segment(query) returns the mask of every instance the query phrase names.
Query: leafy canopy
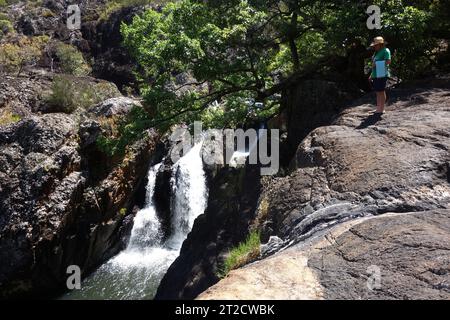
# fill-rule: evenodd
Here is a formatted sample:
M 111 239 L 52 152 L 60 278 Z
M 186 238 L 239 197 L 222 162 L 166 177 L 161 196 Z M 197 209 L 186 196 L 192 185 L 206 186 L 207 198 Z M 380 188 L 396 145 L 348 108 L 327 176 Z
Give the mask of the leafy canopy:
M 139 64 L 138 76 L 142 82 L 142 92 L 156 124 L 163 126 L 200 119 L 210 126 L 238 126 L 244 124 L 249 118 L 270 117 L 278 112 L 279 94 L 285 86 L 301 75 L 324 68 L 333 69 L 334 65 L 323 63 L 331 56 L 346 56 L 347 46 L 357 40 L 365 45 L 379 33 L 394 40 L 398 60 L 393 63 L 406 78 L 414 75 L 416 62 L 425 57 L 435 45 L 435 39 L 429 35 L 434 12 L 430 9 L 440 2 L 422 0 L 420 4 L 399 0 L 379 0 L 374 2 L 382 7 L 384 25 L 382 30 L 369 31 L 366 26 L 366 4 L 343 0 L 337 1 L 319 0 L 233 0 L 225 1 L 181 0 L 166 5 L 162 10 L 149 9 L 143 15 L 135 17 L 130 25 L 123 24 L 121 29 L 125 45 Z M 255 101 L 264 103 L 264 108 L 260 109 L 254 107 Z M 415 37 L 416 42 L 409 41 Z

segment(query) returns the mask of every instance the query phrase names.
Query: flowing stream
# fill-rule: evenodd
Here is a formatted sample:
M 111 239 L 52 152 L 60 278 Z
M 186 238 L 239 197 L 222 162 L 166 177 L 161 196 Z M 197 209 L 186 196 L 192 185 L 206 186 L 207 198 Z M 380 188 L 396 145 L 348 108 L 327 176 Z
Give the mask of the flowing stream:
M 183 242 L 190 231 L 196 218 L 205 211 L 207 200 L 207 191 L 206 182 L 201 155 L 202 144 L 200 143 L 195 146 L 174 165 L 172 175 L 173 196 L 171 200 L 172 220 L 172 231 L 170 236 L 164 241 L 160 222 L 153 201 L 157 173 L 162 164 L 151 167 L 148 173 L 148 183 L 146 187 L 146 196 L 145 207 L 137 213 L 127 248 L 116 256 L 104 264 L 82 282 L 82 290 L 74 290 L 65 295 L 61 299 L 152 299 L 162 278 L 171 264 L 178 256 Z

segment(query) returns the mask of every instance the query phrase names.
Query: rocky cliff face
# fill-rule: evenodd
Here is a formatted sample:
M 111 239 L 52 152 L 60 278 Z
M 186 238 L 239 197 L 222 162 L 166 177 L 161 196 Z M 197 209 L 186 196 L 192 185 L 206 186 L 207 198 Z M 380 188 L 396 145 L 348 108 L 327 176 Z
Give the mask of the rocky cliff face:
M 16 114 L 21 114 L 20 121 L 0 126 L 0 291 L 0 296 L 14 296 L 26 294 L 53 294 L 65 285 L 67 265 L 78 265 L 85 274 L 122 248 L 131 222 L 126 216 L 133 212 L 136 196 L 152 158 L 159 138 L 155 132 L 150 132 L 146 137 L 129 147 L 124 157 L 111 159 L 98 149 L 96 141 L 100 133 L 106 129 L 104 125 L 125 116 L 139 102 L 119 96 L 86 110 L 79 110 L 71 114 L 59 113 L 42 113 L 46 102 L 37 93 L 49 83 L 44 76 L 36 80 L 16 79 L 9 77 L 0 82 L 3 88 L 0 100 L 4 102 L 3 108 L 12 108 Z M 33 86 L 36 81 L 40 86 Z M 15 82 L 21 83 L 14 87 Z
M 154 131 L 148 131 L 143 138 L 129 145 L 124 155 L 110 156 L 96 144 L 100 134 L 111 135 L 134 107 L 141 104 L 134 99 L 123 97 L 117 86 L 132 85 L 133 78 L 131 73 L 133 62 L 121 46 L 120 23 L 129 20 L 140 8 L 125 8 L 100 18 L 107 1 L 78 1 L 82 17 L 81 30 L 69 30 L 66 25 L 67 7 L 72 2 L 63 0 L 46 0 L 41 3 L 19 1 L 0 9 L 14 27 L 0 42 L 13 42 L 17 37 L 46 35 L 53 41 L 74 45 L 91 64 L 93 77 L 79 77 L 67 75 L 57 80 L 58 62 L 51 48 L 44 48 L 38 62 L 27 66 L 20 75 L 2 73 L 0 83 L 0 297 L 51 296 L 65 288 L 66 270 L 69 265 L 79 265 L 84 276 L 117 252 L 124 246 L 132 224 L 132 215 L 137 209 L 145 193 L 145 174 L 150 164 L 161 159 L 162 152 L 158 134 Z M 70 109 L 48 101 L 56 80 L 67 87 L 58 93 L 60 98 L 70 99 L 74 105 Z M 88 105 L 88 99 L 97 101 Z M 115 84 L 103 79 L 113 80 Z
M 450 238 L 449 220 L 450 196 L 450 138 L 449 79 L 441 79 L 396 89 L 390 92 L 391 103 L 386 114 L 380 118 L 370 115 L 372 96 L 364 97 L 347 109 L 330 125 L 313 130 L 301 143 L 291 163 L 288 176 L 263 178 L 258 203 L 247 226 L 258 225 L 262 233 L 262 240 L 270 243 L 262 247 L 262 260 L 234 272 L 199 297 L 205 299 L 357 298 L 449 298 L 450 291 L 447 285 L 449 269 L 448 245 Z M 158 298 L 189 298 L 204 288 L 206 283 L 215 283 L 217 268 L 226 252 L 226 248 L 214 258 L 193 255 L 194 249 L 189 250 L 188 240 L 179 261 L 190 256 L 195 260 L 184 265 L 184 271 L 175 263 L 166 275 L 158 293 Z M 219 233 L 216 240 L 207 236 L 217 221 L 212 221 L 216 211 L 210 201 L 207 213 L 196 222 L 190 239 L 202 235 L 207 243 L 203 248 L 215 248 Z M 368 290 L 366 284 L 370 270 L 380 270 L 383 286 L 380 290 Z M 168 286 L 175 278 L 178 287 L 172 291 Z M 239 213 L 237 207 L 226 214 L 231 217 Z M 182 276 L 186 273 L 199 273 L 197 278 Z M 200 270 L 209 270 L 209 277 Z M 228 228 L 218 221 L 221 229 Z M 204 224 L 208 218 L 212 219 L 210 224 Z
M 79 30 L 68 30 L 67 25 L 67 8 L 72 2 L 64 0 L 46 0 L 39 4 L 28 1 L 20 1 L 2 9 L 12 22 L 15 32 L 19 35 L 25 35 L 31 37 L 45 35 L 53 39 L 72 44 L 81 51 L 92 67 L 92 75 L 97 78 L 113 82 L 117 85 L 120 90 L 125 90 L 125 86 L 136 90 L 137 86 L 133 73 L 134 62 L 126 49 L 122 47 L 122 37 L 120 33 L 120 26 L 122 22 L 129 23 L 135 15 L 143 11 L 144 6 L 125 6 L 112 11 L 108 14 L 104 14 L 107 1 L 100 0 L 90 1 L 83 0 L 76 3 L 80 9 L 82 22 Z M 57 58 L 50 53 L 45 61 L 40 61 L 39 66 L 48 69 L 52 68 Z

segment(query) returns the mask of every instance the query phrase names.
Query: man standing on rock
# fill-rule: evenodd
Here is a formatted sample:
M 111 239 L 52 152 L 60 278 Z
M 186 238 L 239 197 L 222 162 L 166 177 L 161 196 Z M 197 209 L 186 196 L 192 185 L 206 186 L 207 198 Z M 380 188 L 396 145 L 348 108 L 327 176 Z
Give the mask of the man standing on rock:
M 372 86 L 377 96 L 377 108 L 375 114 L 380 115 L 384 113 L 384 111 L 386 100 L 386 88 L 387 80 L 390 76 L 391 52 L 386 46 L 387 42 L 385 41 L 383 37 L 376 37 L 370 46 L 375 52 L 372 58 L 372 71 L 369 80 L 372 84 Z

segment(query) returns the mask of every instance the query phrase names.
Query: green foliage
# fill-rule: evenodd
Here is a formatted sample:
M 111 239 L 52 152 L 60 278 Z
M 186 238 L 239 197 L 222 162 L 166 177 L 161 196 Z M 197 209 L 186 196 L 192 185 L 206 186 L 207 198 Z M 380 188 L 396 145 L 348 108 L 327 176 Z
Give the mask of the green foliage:
M 63 76 L 58 76 L 53 80 L 51 90 L 52 90 L 51 95 L 47 98 L 47 102 L 54 108 L 59 111 L 67 113 L 71 113 L 76 109 L 77 105 L 75 85 L 72 80 Z
M 433 18 L 431 22 L 432 31 L 433 35 L 437 37 L 446 39 L 450 39 L 450 6 L 447 0 L 435 0 L 430 4 L 431 12 Z
M 8 20 L 4 20 L 0 18 L 0 40 L 6 35 L 14 30 L 12 23 Z
M 21 0 L 0 0 L 0 8 L 3 7 L 5 7 L 12 4 L 18 3 Z
M 436 47 L 436 35 L 448 36 L 448 9 L 443 0 L 376 0 L 373 4 L 381 5 L 383 30 L 368 30 L 367 25 L 366 2 L 320 0 L 237 0 L 221 1 L 181 0 L 169 3 L 161 10 L 148 9 L 143 15 L 135 17 L 130 25 L 123 24 L 121 29 L 125 45 L 139 64 L 139 74 L 142 84 L 141 92 L 147 104 L 154 112 L 156 124 L 166 128 L 174 123 L 203 120 L 209 125 L 239 125 L 249 117 L 263 118 L 278 113 L 279 102 L 276 98 L 292 77 L 313 71 L 325 73 L 340 69 L 336 65 L 323 65 L 331 57 L 346 58 L 348 51 L 357 43 L 367 47 L 373 37 L 381 35 L 387 38 L 394 53 L 392 69 L 395 75 L 405 80 L 420 76 L 424 69 L 429 69 L 433 64 L 432 50 Z M 249 101 L 264 102 L 265 108 L 250 116 L 252 107 Z M 183 83 L 177 80 L 179 75 L 187 75 L 193 79 L 190 83 Z
M 240 243 L 237 247 L 234 248 L 229 251 L 222 267 L 218 275 L 220 278 L 224 278 L 231 270 L 236 269 L 245 265 L 258 258 L 260 251 L 259 247 L 261 246 L 260 233 L 256 231 L 252 231 L 244 242 Z
M 218 276 L 222 278 L 226 276 L 231 270 L 236 269 L 245 265 L 257 259 L 260 253 L 260 244 L 261 246 L 260 237 L 260 233 L 256 231 L 252 231 L 244 242 L 240 243 L 237 247 L 234 248 L 229 252 L 219 273 Z
M 47 103 L 51 106 L 53 111 L 58 112 L 71 113 L 78 108 L 86 109 L 107 99 L 120 96 L 120 93 L 114 85 L 106 82 L 93 83 L 82 78 L 78 78 L 65 75 L 58 75 L 53 79 L 50 95 L 46 97 Z
M 429 57 L 432 49 L 436 47 L 436 39 L 429 37 L 428 30 L 428 23 L 430 23 L 432 17 L 430 13 L 411 6 L 402 6 L 400 1 L 392 1 L 398 3 L 384 17 L 383 31 L 389 38 L 395 53 L 393 67 L 399 77 L 403 79 L 411 79 L 421 74 L 432 66 Z
M 424 70 L 428 69 L 432 66 L 431 51 L 437 46 L 437 40 L 433 35 L 433 20 L 438 20 L 432 10 L 432 4 L 440 1 L 376 0 L 372 4 L 379 5 L 382 11 L 382 30 L 369 30 L 366 26 L 365 3 L 356 3 L 348 5 L 347 9 L 331 15 L 327 18 L 332 26 L 331 30 L 336 31 L 324 33 L 325 39 L 331 50 L 345 54 L 346 45 L 357 42 L 367 46 L 373 37 L 381 35 L 389 42 L 388 46 L 393 53 L 392 70 L 394 75 L 404 80 L 420 77 Z
M 118 125 L 117 134 L 113 135 L 105 134 L 98 137 L 97 141 L 97 145 L 101 151 L 111 157 L 116 156 L 121 156 L 126 152 L 126 147 L 130 145 L 134 142 L 142 138 L 146 129 L 150 128 L 151 124 L 151 120 L 147 112 L 142 107 L 135 106 L 126 117 L 120 120 Z
M 152 86 L 144 86 L 142 92 L 148 105 L 156 109 L 157 120 L 170 119 L 170 122 L 190 121 L 194 118 L 208 117 L 205 113 L 211 103 L 217 101 L 224 105 L 223 116 L 233 109 L 238 102 L 242 105 L 245 101 L 256 97 L 258 91 L 268 88 L 273 81 L 269 68 L 270 62 L 277 53 L 277 50 L 268 46 L 264 51 L 257 47 L 268 43 L 268 35 L 255 29 L 267 20 L 267 12 L 257 10 L 245 1 L 231 1 L 232 3 L 224 4 L 217 2 L 209 3 L 185 0 L 166 5 L 161 13 L 155 10 L 149 10 L 141 17 L 135 17 L 131 26 L 123 25 L 122 30 L 126 45 L 142 67 L 144 79 L 153 78 Z M 192 86 L 180 86 L 175 79 L 175 74 L 190 74 L 196 79 Z M 226 119 L 222 119 L 218 122 L 227 123 Z
M 85 60 L 81 52 L 77 50 L 74 46 L 67 44 L 62 43 L 58 43 L 56 47 L 56 56 L 58 57 L 62 71 L 69 74 L 79 76 L 83 76 L 89 74 L 92 70 Z
M 3 68 L 3 71 L 10 72 L 16 72 L 19 76 L 24 67 L 36 64 L 42 56 L 45 47 L 49 40 L 48 36 L 37 36 L 35 37 L 22 37 L 13 43 L 6 43 L 0 44 L 0 64 Z
M 44 18 L 46 18 L 55 17 L 56 15 L 53 11 L 47 8 L 43 8 L 41 13 Z

